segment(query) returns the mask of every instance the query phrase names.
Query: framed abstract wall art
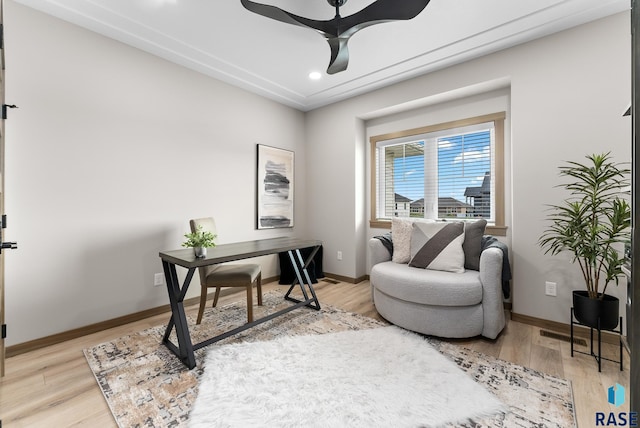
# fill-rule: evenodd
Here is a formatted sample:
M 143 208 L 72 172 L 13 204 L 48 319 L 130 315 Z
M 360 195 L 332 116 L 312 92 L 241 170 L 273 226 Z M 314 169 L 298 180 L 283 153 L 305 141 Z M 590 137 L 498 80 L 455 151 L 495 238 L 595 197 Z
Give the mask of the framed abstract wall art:
M 257 144 L 257 229 L 286 228 L 294 226 L 294 152 L 288 150 Z

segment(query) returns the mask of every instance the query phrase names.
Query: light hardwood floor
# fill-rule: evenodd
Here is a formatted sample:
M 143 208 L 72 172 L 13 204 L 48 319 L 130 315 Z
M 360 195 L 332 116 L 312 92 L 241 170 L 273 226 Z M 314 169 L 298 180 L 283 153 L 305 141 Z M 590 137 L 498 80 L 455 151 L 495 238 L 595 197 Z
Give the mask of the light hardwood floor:
M 140 330 L 167 322 L 169 314 L 163 314 L 10 358 L 6 362 L 6 376 L 0 380 L 0 417 L 3 427 L 68 427 L 72 426 L 117 427 L 83 355 L 82 349 Z M 617 409 L 607 403 L 607 388 L 616 383 L 629 387 L 629 360 L 625 350 L 625 371 L 620 372 L 617 363 L 603 362 L 602 373 L 598 373 L 596 363 L 591 356 L 577 354 L 571 359 L 569 342 L 541 336 L 539 328 L 510 320 L 499 338 L 493 341 L 480 338 L 458 340 L 454 342 L 489 355 L 567 379 L 572 380 L 578 427 L 595 427 L 595 412 L 628 411 L 628 403 Z M 350 284 L 346 283 L 333 284 L 322 281 L 315 287 L 321 303 L 380 319 L 371 301 L 369 283 Z M 616 359 L 618 350 L 615 346 L 603 344 L 603 351 L 608 358 Z M 245 298 L 243 293 L 221 297 L 219 305 Z M 274 289 L 287 290 L 274 283 L 263 286 L 263 293 Z M 197 314 L 197 305 L 186 308 L 189 314 Z

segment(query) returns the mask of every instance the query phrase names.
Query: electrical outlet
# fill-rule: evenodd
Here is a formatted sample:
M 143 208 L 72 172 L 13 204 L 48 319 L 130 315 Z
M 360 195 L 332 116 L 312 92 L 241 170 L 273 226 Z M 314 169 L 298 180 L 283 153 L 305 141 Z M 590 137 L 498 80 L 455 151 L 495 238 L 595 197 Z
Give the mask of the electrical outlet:
M 557 296 L 557 284 L 554 282 L 545 281 L 545 294 L 549 296 Z
M 155 273 L 154 276 L 154 286 L 161 286 L 165 284 L 164 281 L 164 277 L 163 273 Z
M 343 258 L 343 256 L 342 251 L 337 251 L 337 260 L 341 261 Z

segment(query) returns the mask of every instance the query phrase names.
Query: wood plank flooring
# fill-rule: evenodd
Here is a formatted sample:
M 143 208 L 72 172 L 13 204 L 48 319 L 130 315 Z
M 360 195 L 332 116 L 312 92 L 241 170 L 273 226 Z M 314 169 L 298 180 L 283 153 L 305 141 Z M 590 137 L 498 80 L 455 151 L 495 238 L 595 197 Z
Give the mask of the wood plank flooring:
M 163 314 L 6 359 L 6 376 L 0 380 L 0 417 L 3 427 L 69 427 L 73 426 L 104 427 L 117 427 L 83 355 L 82 349 L 140 330 L 167 322 L 170 314 Z M 628 403 L 616 409 L 607 403 L 607 389 L 616 382 L 629 388 L 629 355 L 625 353 L 624 371 L 615 363 L 604 361 L 601 374 L 597 370 L 597 364 L 591 356 L 576 354 L 573 359 L 570 355 L 570 343 L 542 336 L 539 328 L 510 320 L 505 330 L 495 341 L 479 338 L 460 340 L 454 342 L 486 354 L 557 376 L 572 380 L 578 427 L 595 427 L 595 412 L 628 411 Z M 327 304 L 381 320 L 371 301 L 369 281 L 356 284 L 342 283 L 334 284 L 322 281 L 315 288 L 322 304 Z M 617 359 L 618 347 L 603 343 L 603 351 L 608 358 Z M 243 292 L 221 297 L 219 305 L 246 298 Z M 263 287 L 264 292 L 274 289 L 287 290 L 274 282 Z M 197 314 L 197 305 L 186 308 L 189 314 Z M 575 349 L 587 350 L 582 345 Z

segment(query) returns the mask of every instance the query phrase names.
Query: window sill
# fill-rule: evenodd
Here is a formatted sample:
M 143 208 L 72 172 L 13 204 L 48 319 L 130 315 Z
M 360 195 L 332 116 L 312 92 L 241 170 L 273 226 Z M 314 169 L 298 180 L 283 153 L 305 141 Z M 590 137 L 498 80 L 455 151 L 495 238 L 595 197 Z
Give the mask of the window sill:
M 485 233 L 489 235 L 498 236 L 506 236 L 507 234 L 507 226 L 492 226 L 488 225 L 485 229 Z
M 485 231 L 486 234 L 496 236 L 506 236 L 508 227 L 507 226 L 503 226 L 487 225 Z M 370 228 L 387 229 L 391 229 L 391 221 L 387 220 L 370 220 Z

